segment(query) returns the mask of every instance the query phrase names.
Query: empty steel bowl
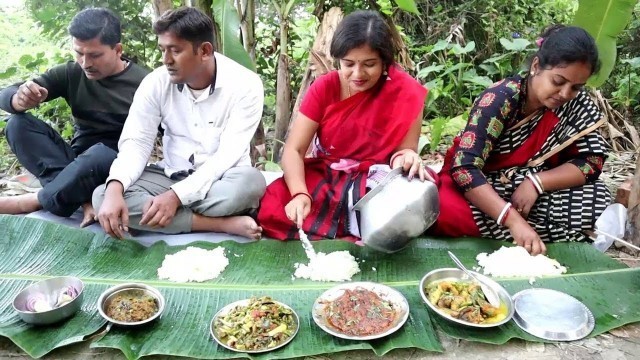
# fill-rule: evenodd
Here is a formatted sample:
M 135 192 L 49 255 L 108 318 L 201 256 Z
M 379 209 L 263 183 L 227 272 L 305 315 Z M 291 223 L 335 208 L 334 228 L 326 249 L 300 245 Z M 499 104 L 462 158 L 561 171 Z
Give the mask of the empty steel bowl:
M 425 303 L 436 313 L 447 320 L 455 323 L 471 327 L 481 328 L 496 327 L 510 321 L 514 314 L 515 307 L 512 299 L 508 292 L 499 284 L 490 278 L 476 272 L 473 272 L 474 275 L 484 280 L 488 286 L 492 287 L 498 295 L 502 304 L 506 307 L 506 314 L 505 318 L 499 321 L 488 323 L 474 323 L 452 317 L 430 302 L 426 293 L 425 289 L 430 283 L 445 280 L 472 282 L 462 270 L 455 268 L 445 268 L 434 270 L 426 274 L 422 279 L 419 285 L 419 291 Z
M 19 316 L 24 322 L 37 325 L 44 325 L 56 323 L 73 315 L 80 309 L 83 299 L 84 283 L 77 277 L 67 276 L 52 278 L 35 283 L 25 288 L 14 298 L 13 305 Z M 50 310 L 38 312 L 28 310 L 28 304 L 35 296 L 40 298 L 54 308 Z M 66 290 L 71 285 L 78 293 L 74 299 L 67 303 L 59 307 L 54 307 L 61 293 Z
M 123 326 L 136 326 L 146 324 L 158 318 L 163 312 L 165 308 L 165 297 L 156 289 L 148 285 L 140 283 L 127 283 L 114 286 L 104 291 L 100 296 L 97 303 L 98 310 L 101 316 L 111 323 Z M 129 322 L 117 320 L 107 315 L 108 309 L 112 302 L 119 295 L 137 296 L 148 295 L 155 299 L 158 309 L 153 315 L 143 320 Z

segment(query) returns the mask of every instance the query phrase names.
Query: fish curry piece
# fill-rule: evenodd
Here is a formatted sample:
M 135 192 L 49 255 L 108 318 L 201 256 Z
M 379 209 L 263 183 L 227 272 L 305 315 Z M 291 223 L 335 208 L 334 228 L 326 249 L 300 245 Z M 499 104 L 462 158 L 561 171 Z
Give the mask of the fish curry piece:
M 487 300 L 479 285 L 475 283 L 443 280 L 430 283 L 425 289 L 429 302 L 451 317 L 476 324 L 495 323 L 505 318 L 507 314 L 507 309 L 505 303 L 498 307 L 492 306 Z

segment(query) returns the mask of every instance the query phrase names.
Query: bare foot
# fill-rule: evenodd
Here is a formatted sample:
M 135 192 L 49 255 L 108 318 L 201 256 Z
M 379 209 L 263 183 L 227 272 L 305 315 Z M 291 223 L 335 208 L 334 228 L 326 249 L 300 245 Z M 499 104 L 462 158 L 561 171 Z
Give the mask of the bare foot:
M 248 216 L 241 216 L 221 217 L 213 218 L 195 214 L 194 215 L 192 226 L 192 231 L 205 231 L 220 232 L 237 235 L 257 240 L 261 239 L 262 228 L 258 226 L 254 219 Z
M 37 198 L 37 193 L 30 193 L 16 196 L 4 197 L 0 197 L 0 214 L 19 214 L 30 213 L 42 209 L 42 207 Z
M 82 205 L 83 211 L 83 219 L 80 225 L 81 228 L 88 226 L 96 222 L 96 215 L 93 207 L 91 203 L 86 203 Z

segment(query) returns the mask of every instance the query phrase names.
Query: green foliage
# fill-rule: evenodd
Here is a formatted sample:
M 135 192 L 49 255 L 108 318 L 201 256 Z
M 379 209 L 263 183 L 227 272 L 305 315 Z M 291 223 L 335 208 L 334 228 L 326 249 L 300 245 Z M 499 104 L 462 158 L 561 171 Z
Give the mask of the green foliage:
M 255 71 L 255 65 L 244 48 L 239 38 L 238 33 L 240 22 L 237 11 L 232 2 L 228 0 L 214 0 L 212 6 L 214 14 L 214 18 L 219 26 L 222 48 L 219 49 L 222 53 L 251 70 Z
M 411 0 L 395 0 L 396 3 L 398 7 L 399 8 L 405 11 L 418 15 L 420 15 L 420 11 L 418 9 L 415 1 Z
M 74 15 L 79 11 L 88 7 L 105 7 L 115 12 L 121 19 L 123 35 L 122 41 L 125 55 L 140 64 L 145 65 L 150 68 L 154 68 L 159 64 L 160 54 L 156 49 L 157 45 L 156 37 L 152 30 L 149 4 L 148 0 L 75 0 L 71 1 L 63 0 L 25 0 L 25 4 L 30 13 L 42 28 L 42 33 L 55 41 L 68 37 L 67 28 Z
M 625 59 L 621 60 L 620 68 L 623 69 L 616 79 L 617 89 L 611 93 L 612 97 L 612 103 L 620 108 L 636 113 L 640 111 L 640 56 L 632 59 Z
M 275 117 L 276 91 L 276 79 L 277 61 L 280 50 L 279 26 L 278 17 L 274 8 L 268 4 L 257 4 L 255 30 L 257 39 L 261 40 L 256 45 L 256 64 L 257 72 L 261 76 L 265 90 L 265 105 L 263 115 L 263 125 L 273 128 Z M 313 4 L 301 3 L 294 6 L 290 12 L 294 14 L 290 19 L 289 42 L 287 52 L 290 62 L 292 90 L 293 94 L 297 95 L 304 74 L 302 70 L 306 66 L 310 50 L 317 32 L 318 20 L 312 13 L 314 8 Z
M 627 29 L 622 33 L 618 39 L 618 56 L 617 63 L 607 81 L 602 87 L 603 93 L 611 99 L 611 103 L 622 113 L 627 116 L 637 125 L 640 125 L 640 96 L 639 92 L 640 84 L 640 80 L 639 76 L 640 70 L 640 1 L 635 6 L 632 19 Z
M 634 7 L 638 0 L 580 0 L 580 5 L 574 19 L 573 23 L 586 29 L 595 39 L 598 47 L 599 57 L 602 65 L 600 71 L 590 79 L 589 84 L 593 86 L 599 86 L 603 84 L 609 76 L 615 63 L 616 55 L 616 38 L 625 28 L 629 22 L 632 16 Z

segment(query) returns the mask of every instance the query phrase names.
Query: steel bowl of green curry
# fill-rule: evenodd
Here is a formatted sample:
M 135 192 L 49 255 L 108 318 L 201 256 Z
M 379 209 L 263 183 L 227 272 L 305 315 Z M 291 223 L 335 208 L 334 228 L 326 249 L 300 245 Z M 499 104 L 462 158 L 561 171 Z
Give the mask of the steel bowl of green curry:
M 103 318 L 114 324 L 124 326 L 136 326 L 146 324 L 154 320 L 160 316 L 164 310 L 165 306 L 165 300 L 162 294 L 156 288 L 140 283 L 126 283 L 120 285 L 114 286 L 104 291 L 99 298 L 97 306 L 99 312 Z
M 514 314 L 514 307 L 513 302 L 508 292 L 501 285 L 487 277 L 478 273 L 473 274 L 479 277 L 483 277 L 486 283 L 493 288 L 500 298 L 500 305 L 496 307 L 491 305 L 487 300 L 479 284 L 466 276 L 463 271 L 453 268 L 435 269 L 427 274 L 422 278 L 419 287 L 420 293 L 425 302 L 432 310 L 445 319 L 455 323 L 471 327 L 484 328 L 500 326 L 511 320 Z

